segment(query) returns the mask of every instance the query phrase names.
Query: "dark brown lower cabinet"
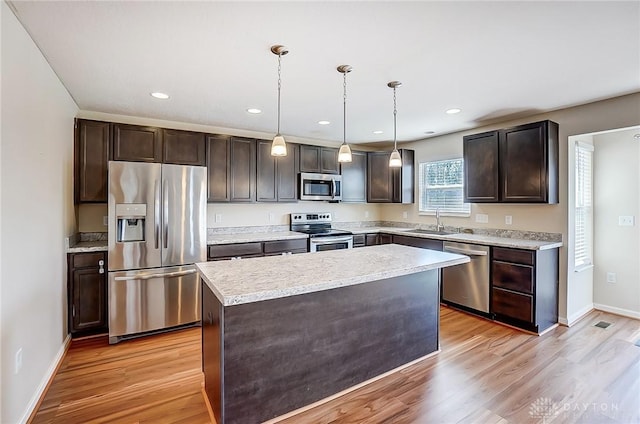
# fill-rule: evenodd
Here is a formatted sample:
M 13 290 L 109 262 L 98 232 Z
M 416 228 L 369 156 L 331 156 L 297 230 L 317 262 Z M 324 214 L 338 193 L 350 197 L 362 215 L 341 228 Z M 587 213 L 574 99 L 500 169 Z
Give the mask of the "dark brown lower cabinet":
M 89 252 L 68 254 L 68 321 L 69 331 L 73 336 L 77 336 L 101 333 L 107 331 L 107 296 L 106 273 L 106 252 Z
M 539 250 L 537 251 L 492 247 L 491 273 L 492 277 L 491 292 L 491 312 L 497 321 L 504 322 L 539 334 L 558 322 L 558 249 Z
M 441 251 L 443 250 L 443 241 L 439 240 L 417 237 L 398 235 L 392 235 L 392 243 L 403 245 Z

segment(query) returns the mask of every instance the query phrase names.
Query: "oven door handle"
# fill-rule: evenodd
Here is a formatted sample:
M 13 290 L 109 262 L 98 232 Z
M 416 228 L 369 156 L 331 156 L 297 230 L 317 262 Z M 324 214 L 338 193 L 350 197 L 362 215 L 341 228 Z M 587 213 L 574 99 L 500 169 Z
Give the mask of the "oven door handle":
M 317 245 L 324 244 L 330 244 L 335 243 L 348 242 L 352 240 L 352 236 L 345 236 L 341 237 L 322 237 L 314 238 L 310 239 L 312 243 Z

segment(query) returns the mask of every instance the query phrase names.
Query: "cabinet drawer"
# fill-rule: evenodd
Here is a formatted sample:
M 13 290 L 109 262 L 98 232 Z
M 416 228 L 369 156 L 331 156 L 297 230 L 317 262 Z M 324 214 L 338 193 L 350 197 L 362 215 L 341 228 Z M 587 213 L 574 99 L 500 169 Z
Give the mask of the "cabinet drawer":
M 209 258 L 216 258 L 229 257 L 244 256 L 255 255 L 260 256 L 262 253 L 262 243 L 258 242 L 254 242 L 252 243 L 244 243 L 220 245 L 213 245 L 208 247 L 208 254 Z
M 493 285 L 508 289 L 533 294 L 533 267 L 526 265 L 520 265 L 493 260 L 492 265 L 492 279 Z
M 510 262 L 528 265 L 534 265 L 534 252 L 527 250 L 493 247 L 493 259 L 508 262 Z
M 105 252 L 93 252 L 91 253 L 77 253 L 72 255 L 72 268 L 78 268 L 95 267 L 99 266 L 99 260 L 105 261 Z M 103 266 L 107 264 L 103 262 Z
M 372 234 L 366 234 L 366 240 L 365 242 L 366 246 L 377 245 L 379 244 L 379 234 L 375 233 L 370 233 Z
M 353 237 L 353 247 L 362 247 L 366 245 L 366 238 L 365 234 L 354 234 Z
M 307 239 L 294 239 L 290 240 L 284 240 L 272 241 L 264 242 L 264 253 L 269 254 L 294 251 L 296 250 L 307 249 Z
M 533 321 L 533 297 L 530 295 L 521 294 L 495 287 L 492 290 L 491 312 L 500 315 L 532 323 Z

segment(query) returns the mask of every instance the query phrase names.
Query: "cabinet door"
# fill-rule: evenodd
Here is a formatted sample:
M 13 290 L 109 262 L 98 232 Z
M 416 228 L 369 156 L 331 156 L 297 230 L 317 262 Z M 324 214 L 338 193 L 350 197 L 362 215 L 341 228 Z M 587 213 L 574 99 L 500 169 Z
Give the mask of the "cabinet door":
M 403 245 L 441 251 L 443 250 L 443 243 L 441 240 L 429 239 L 420 237 L 416 237 L 397 235 L 392 236 L 393 243 Z
M 162 133 L 160 128 L 121 124 L 113 124 L 114 133 L 113 140 L 113 160 L 123 161 L 162 162 Z
M 398 168 L 390 168 L 392 179 L 392 202 L 395 203 L 410 204 L 414 202 L 414 150 L 400 149 L 399 152 L 402 159 L 402 167 Z
M 256 141 L 253 139 L 249 139 L 237 137 L 231 137 L 230 166 L 230 202 L 254 202 L 256 195 L 255 180 L 256 182 Z
M 304 172 L 317 173 L 321 172 L 321 155 L 319 146 L 304 145 L 300 145 L 300 172 Z
M 548 121 L 544 121 L 502 130 L 500 134 L 500 170 L 503 180 L 501 193 L 503 202 L 525 202 L 532 203 L 547 202 L 549 185 L 548 176 L 548 145 L 547 141 Z
M 488 132 L 464 137 L 463 142 L 464 174 L 465 182 L 464 186 L 465 196 L 465 202 L 475 203 L 488 202 L 499 202 L 499 156 L 498 151 L 499 147 L 497 131 Z
M 109 158 L 109 149 L 111 137 L 111 123 L 105 122 L 82 120 L 78 120 L 76 126 L 74 169 L 75 169 L 75 203 L 107 203 L 108 162 Z
M 390 234 L 380 233 L 378 239 L 380 245 L 389 244 L 393 243 L 392 242 L 392 235 Z
M 366 189 L 367 185 L 367 153 L 352 151 L 352 163 L 344 163 L 341 165 L 342 171 L 342 202 L 366 202 L 366 197 L 367 193 Z
M 288 153 L 286 157 L 277 157 L 276 160 L 277 165 L 276 170 L 277 172 L 276 177 L 277 198 L 279 202 L 298 202 L 298 183 L 299 161 L 299 145 L 291 143 L 288 143 L 287 147 Z
M 278 200 L 277 181 L 277 164 L 276 157 L 271 156 L 271 141 L 263 140 L 257 140 L 257 162 L 256 185 L 256 200 L 259 202 L 275 202 Z M 291 154 L 290 145 L 287 145 L 288 156 Z
M 393 200 L 393 179 L 391 169 L 389 165 L 390 152 L 369 152 L 367 155 L 367 202 L 372 203 L 391 203 Z
M 207 135 L 207 158 L 208 188 L 208 202 L 229 202 L 230 198 L 230 181 L 229 177 L 230 167 L 230 137 L 219 135 Z
M 69 325 L 71 333 L 93 330 L 105 329 L 107 325 L 106 293 L 106 254 L 92 252 L 69 255 L 69 312 Z M 73 264 L 86 266 L 82 268 L 74 268 Z
M 340 172 L 339 164 L 338 159 L 338 154 L 339 150 L 335 148 L 320 147 L 320 156 L 321 162 L 320 171 L 323 173 L 339 174 Z
M 379 234 L 375 233 L 369 233 L 371 234 L 366 234 L 365 245 L 367 246 L 376 245 L 380 244 L 379 238 Z
M 163 142 L 163 163 L 177 164 L 182 165 L 205 166 L 206 162 L 205 134 L 201 133 L 184 131 L 169 129 L 164 129 L 162 138 Z

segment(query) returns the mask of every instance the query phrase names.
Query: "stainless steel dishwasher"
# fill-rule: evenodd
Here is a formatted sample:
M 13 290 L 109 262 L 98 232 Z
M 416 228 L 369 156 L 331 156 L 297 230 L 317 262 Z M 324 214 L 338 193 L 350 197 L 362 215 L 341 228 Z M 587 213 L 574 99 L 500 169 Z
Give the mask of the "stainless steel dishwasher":
M 468 256 L 471 259 L 469 263 L 444 268 L 442 274 L 442 301 L 462 306 L 489 314 L 490 276 L 489 272 L 490 258 L 489 254 L 490 248 L 486 246 L 451 242 L 444 242 L 443 247 L 444 251 Z

